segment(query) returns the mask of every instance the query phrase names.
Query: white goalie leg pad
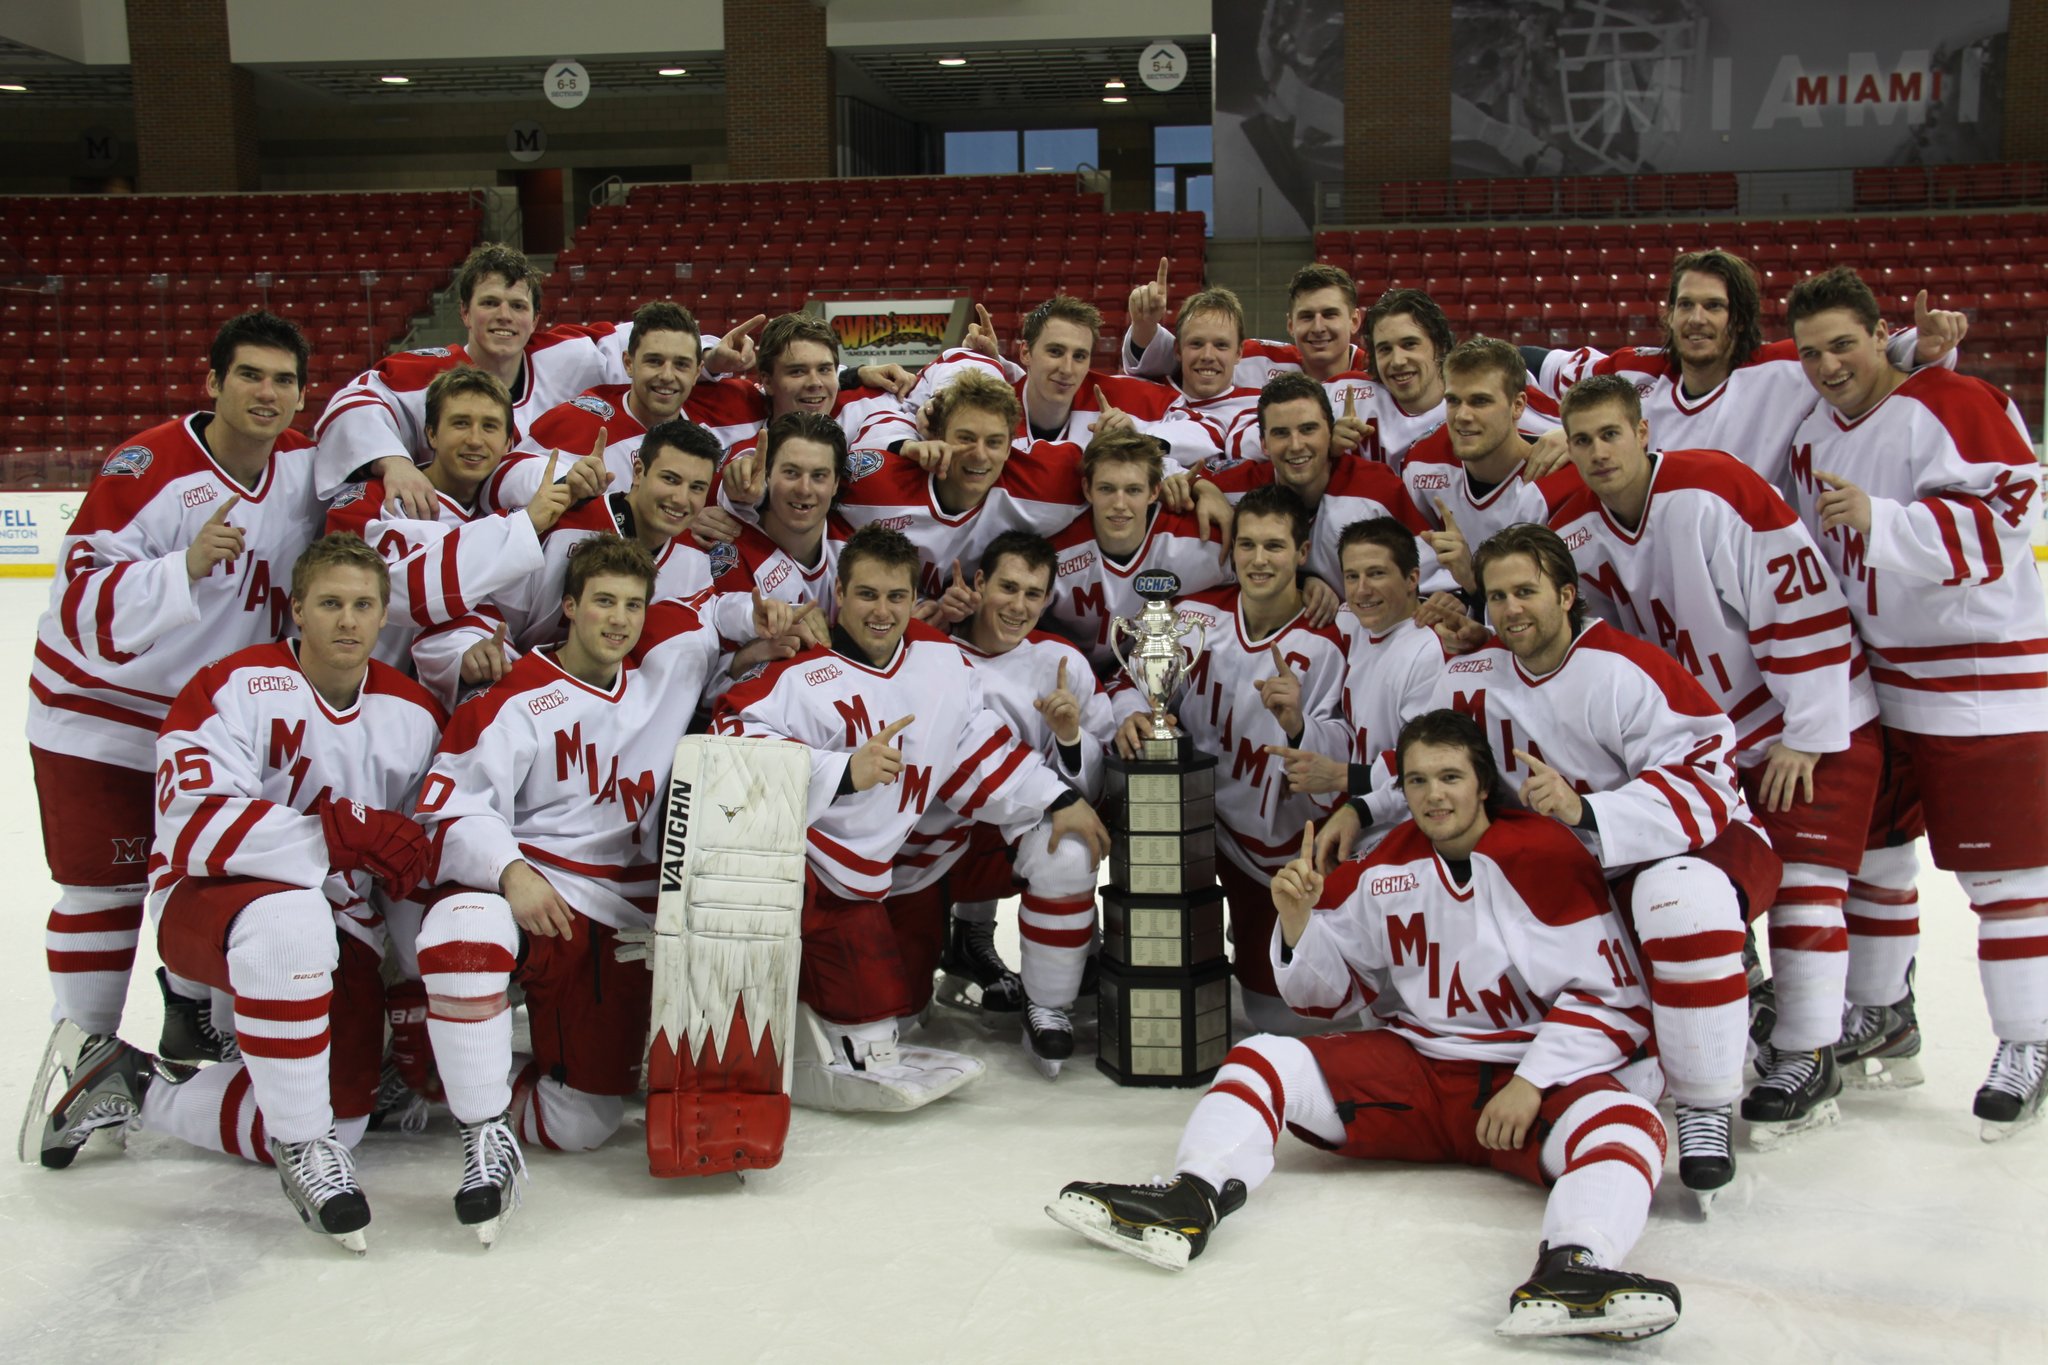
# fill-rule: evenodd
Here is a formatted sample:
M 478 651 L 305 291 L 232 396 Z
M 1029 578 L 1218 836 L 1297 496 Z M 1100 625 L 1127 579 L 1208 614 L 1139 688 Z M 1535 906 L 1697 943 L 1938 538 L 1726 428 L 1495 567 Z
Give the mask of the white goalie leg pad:
M 653 952 L 653 1041 L 690 1065 L 702 1056 L 708 1039 L 713 1057 L 731 1066 L 744 1058 L 765 1058 L 771 1049 L 781 1072 L 779 1090 L 786 1094 L 799 961 L 801 917 L 805 891 L 805 816 L 810 767 L 804 747 L 780 740 L 692 735 L 678 743 L 671 782 Z M 732 1038 L 733 1019 L 744 1009 L 745 1037 Z
M 887 1019 L 859 1025 L 839 1025 L 823 1019 L 807 1007 L 798 1006 L 798 1047 L 792 1093 L 795 1103 L 812 1109 L 899 1112 L 919 1108 L 960 1088 L 984 1072 L 983 1062 L 964 1054 L 900 1043 L 897 1020 Z

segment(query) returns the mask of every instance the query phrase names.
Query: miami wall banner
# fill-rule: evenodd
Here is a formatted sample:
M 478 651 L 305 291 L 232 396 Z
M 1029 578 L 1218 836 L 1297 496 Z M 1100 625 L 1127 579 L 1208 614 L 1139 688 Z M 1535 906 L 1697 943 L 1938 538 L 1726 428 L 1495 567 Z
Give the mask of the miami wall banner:
M 1213 0 L 1214 82 L 1213 149 L 1216 237 L 1305 236 L 1312 230 L 1316 184 L 1343 179 L 1343 0 Z
M 1734 170 L 1799 170 L 2000 160 L 2009 0 L 1854 0 L 1453 0 L 1452 167 L 1457 176 L 1581 175 Z
M 933 361 L 946 346 L 953 345 L 964 334 L 969 305 L 965 298 L 929 298 L 925 299 L 837 300 L 812 300 L 811 311 L 820 311 L 838 334 L 843 364 L 897 363 L 913 368 Z

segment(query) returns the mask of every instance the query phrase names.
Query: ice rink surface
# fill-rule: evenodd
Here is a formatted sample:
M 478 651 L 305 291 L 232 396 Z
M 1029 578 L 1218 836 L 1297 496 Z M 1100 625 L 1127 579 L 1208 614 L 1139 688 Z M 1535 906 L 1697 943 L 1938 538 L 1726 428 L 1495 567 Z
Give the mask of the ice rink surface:
M 375 1216 L 362 1260 L 303 1230 L 270 1171 L 142 1133 L 123 1154 L 96 1141 L 67 1172 L 8 1164 L 0 1175 L 0 1362 L 147 1363 L 688 1360 L 695 1362 L 1401 1361 L 1530 1358 L 1735 1362 L 2048 1362 L 2048 1125 L 2000 1145 L 1982 1144 L 1968 1106 L 1994 1050 L 1976 979 L 1972 917 L 1953 882 L 1927 868 L 1920 885 L 1925 933 L 1918 985 L 1928 1084 L 1899 1094 L 1846 1093 L 1841 1126 L 1761 1156 L 1738 1141 L 1739 1175 L 1708 1223 L 1698 1219 L 1671 1168 L 1631 1267 L 1678 1283 L 1685 1314 L 1673 1332 L 1631 1348 L 1586 1341 L 1512 1346 L 1491 1333 L 1533 1260 L 1543 1194 L 1491 1172 L 1352 1163 L 1284 1139 L 1276 1175 L 1179 1276 L 1094 1248 L 1050 1222 L 1040 1209 L 1071 1178 L 1138 1180 L 1166 1171 L 1195 1091 L 1117 1089 L 1084 1058 L 1051 1084 L 1029 1067 L 1016 1040 L 944 1017 L 931 1040 L 985 1057 L 989 1074 L 956 1096 L 904 1117 L 837 1116 L 797 1110 L 782 1166 L 747 1180 L 652 1181 L 637 1118 L 601 1152 L 571 1157 L 532 1152 L 526 1203 L 487 1252 L 452 1217 L 461 1148 L 444 1110 L 424 1135 L 369 1134 L 357 1156 Z M 23 727 L 28 653 L 47 582 L 0 580 L 0 787 L 6 882 L 15 887 L 0 967 L 0 1111 L 11 1135 L 48 1027 L 41 927 L 54 894 L 44 872 Z M 123 1034 L 149 1048 L 160 1021 L 147 934 Z M 1014 923 L 1005 909 L 1005 952 L 1015 961 Z

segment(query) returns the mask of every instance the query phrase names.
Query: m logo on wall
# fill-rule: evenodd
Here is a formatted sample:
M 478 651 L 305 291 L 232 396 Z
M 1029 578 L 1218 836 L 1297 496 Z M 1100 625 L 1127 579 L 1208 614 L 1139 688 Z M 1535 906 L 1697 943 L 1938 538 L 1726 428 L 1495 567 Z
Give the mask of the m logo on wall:
M 1786 4 L 1783 0 L 1458 0 L 1453 9 L 1453 174 L 1463 176 L 1616 174 L 1724 170 L 1783 170 L 2000 160 L 2008 0 L 1952 0 L 1934 7 L 1917 0 L 1861 0 L 1854 6 Z

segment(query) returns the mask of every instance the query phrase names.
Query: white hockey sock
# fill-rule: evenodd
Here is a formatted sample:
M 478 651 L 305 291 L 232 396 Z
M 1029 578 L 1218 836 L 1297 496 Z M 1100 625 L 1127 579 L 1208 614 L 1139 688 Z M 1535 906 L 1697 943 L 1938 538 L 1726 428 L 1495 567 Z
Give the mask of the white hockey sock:
M 1849 941 L 1849 962 L 1845 990 L 1847 1002 L 1859 1005 L 1891 1005 L 1903 999 L 1908 991 L 1908 972 L 1919 947 L 1920 925 L 1916 884 L 1919 866 L 1913 845 L 1867 851 L 1861 867 L 1850 882 L 1845 907 L 1845 920 Z
M 1219 1191 L 1227 1180 L 1241 1180 L 1249 1191 L 1257 1188 L 1273 1170 L 1275 1145 L 1283 1125 L 1295 1125 L 1334 1145 L 1343 1141 L 1343 1128 L 1337 1117 L 1334 1100 L 1310 1049 L 1294 1038 L 1258 1034 L 1233 1047 L 1185 1125 L 1174 1169 L 1197 1176 Z
M 1095 924 L 1096 904 L 1093 892 L 1067 897 L 1045 897 L 1026 891 L 1020 900 L 1019 923 L 1021 946 L 1019 971 L 1027 997 L 1037 1003 L 1061 1009 L 1071 1008 L 1078 993 Z
M 142 1107 L 144 1130 L 166 1133 L 195 1146 L 268 1165 L 267 1132 L 253 1092 L 246 1066 L 238 1061 L 203 1067 L 182 1084 L 153 1083 L 145 1094 Z
M 950 907 L 953 917 L 965 922 L 980 924 L 992 924 L 996 921 L 999 902 L 992 900 L 967 902 L 956 902 Z
M 1667 859 L 1641 871 L 1632 892 L 1632 914 L 1647 971 L 1657 1040 L 1670 1091 L 1679 1102 L 1702 1107 L 1729 1105 L 1743 1093 L 1742 1073 L 1747 1047 L 1747 979 L 1741 956 L 1745 937 L 1735 890 L 1722 871 L 1701 859 L 1691 856 Z
M 1543 1219 L 1542 1240 L 1552 1246 L 1575 1245 L 1589 1249 L 1601 1266 L 1618 1266 L 1639 1239 L 1663 1167 L 1668 1139 L 1661 1117 L 1650 1103 L 1636 1096 L 1616 1091 L 1599 1091 L 1582 1097 L 1565 1110 L 1543 1144 L 1543 1171 L 1554 1179 Z
M 1843 871 L 1805 863 L 1787 862 L 1779 895 L 1768 913 L 1769 956 L 1775 987 L 1776 1018 L 1770 1042 L 1785 1051 L 1807 1052 L 1839 1041 L 1848 965 L 1848 938 L 1843 917 L 1849 879 Z
M 1978 952 L 1980 977 L 1995 1036 L 2007 1042 L 2038 1042 L 2048 1038 L 2048 867 L 2015 871 L 1963 873 L 1957 875 L 1979 919 Z
M 459 1122 L 475 1123 L 504 1114 L 511 1102 L 512 1020 L 507 988 L 517 964 L 518 931 L 507 902 L 495 894 L 463 892 L 443 898 L 427 913 L 418 937 L 418 958 L 428 996 L 428 1034 L 448 1105 Z
M 333 1123 L 330 1095 L 330 1012 L 333 974 L 340 957 L 332 911 L 320 891 L 298 890 L 255 898 L 237 915 L 230 930 L 226 954 L 238 1042 L 270 1135 L 287 1142 L 301 1142 L 325 1135 Z
M 52 1023 L 67 1019 L 89 1035 L 111 1034 L 119 1025 L 142 926 L 144 888 L 136 885 L 110 888 L 59 886 L 60 898 L 49 914 L 46 930 L 46 958 L 54 999 Z
M 523 1142 L 554 1151 L 584 1151 L 596 1149 L 622 1125 L 624 1114 L 623 1098 L 594 1095 L 571 1088 L 558 1080 L 540 1075 L 537 1063 L 521 1056 L 514 1059 L 520 1063 L 512 1088 L 513 1126 Z

